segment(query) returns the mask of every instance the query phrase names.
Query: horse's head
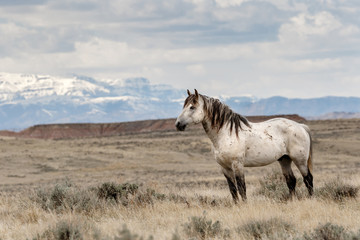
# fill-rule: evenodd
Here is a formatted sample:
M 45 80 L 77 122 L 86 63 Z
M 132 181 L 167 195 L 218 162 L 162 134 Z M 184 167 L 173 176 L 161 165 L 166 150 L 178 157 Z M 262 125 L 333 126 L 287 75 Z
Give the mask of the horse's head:
M 204 111 L 204 101 L 202 97 L 198 93 L 196 89 L 195 88 L 195 93 L 191 94 L 189 90 L 187 90 L 188 96 L 185 101 L 184 104 L 183 109 L 181 113 L 178 117 L 175 124 L 177 130 L 184 131 L 187 125 L 190 124 L 196 124 L 202 122 L 205 116 Z

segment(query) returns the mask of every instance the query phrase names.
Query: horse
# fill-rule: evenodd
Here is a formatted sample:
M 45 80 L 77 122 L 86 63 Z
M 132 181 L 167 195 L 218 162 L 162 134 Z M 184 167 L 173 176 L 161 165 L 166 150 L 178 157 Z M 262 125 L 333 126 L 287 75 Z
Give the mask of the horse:
M 312 153 L 312 140 L 309 127 L 305 124 L 301 124 L 285 118 L 276 118 L 257 123 L 250 122 L 247 118 L 231 110 L 228 106 L 217 99 L 199 94 L 195 88 L 195 93 L 191 94 L 189 90 L 186 91 L 188 95 L 184 102 L 182 111 L 175 122 L 176 129 L 183 132 L 188 124 L 201 124 L 212 143 L 212 149 L 215 159 L 220 166 L 228 184 L 230 192 L 235 203 L 239 201 L 238 192 L 244 202 L 247 198 L 244 171 L 244 167 L 253 167 L 264 166 L 272 163 L 278 161 L 281 167 L 289 192 L 290 197 L 295 196 L 296 179 L 291 167 L 292 162 L 296 165 L 303 177 L 303 180 L 310 196 L 313 196 Z

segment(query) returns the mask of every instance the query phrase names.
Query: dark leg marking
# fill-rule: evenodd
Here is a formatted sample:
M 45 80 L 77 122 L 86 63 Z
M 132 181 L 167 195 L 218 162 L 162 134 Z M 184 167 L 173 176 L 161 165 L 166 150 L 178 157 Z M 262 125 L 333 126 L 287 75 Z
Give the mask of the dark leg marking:
M 291 196 L 295 195 L 296 179 L 294 175 L 293 174 L 287 175 L 284 174 L 288 188 L 289 188 L 289 192 Z
M 247 197 L 246 196 L 246 188 L 245 179 L 243 175 L 241 176 L 236 176 L 236 179 L 238 190 L 241 196 L 243 201 L 246 201 Z
M 238 201 L 237 189 L 231 178 L 230 178 L 226 175 L 224 174 L 225 177 L 228 183 L 230 191 L 231 194 L 235 203 L 239 202 Z
M 287 185 L 289 189 L 290 196 L 294 196 L 295 195 L 296 179 L 291 168 L 291 163 L 292 161 L 290 157 L 286 155 L 284 155 L 278 160 L 281 166 L 283 174 L 285 178 Z
M 306 175 L 303 179 L 306 186 L 308 190 L 310 196 L 314 195 L 313 194 L 313 177 L 309 169 L 308 168 L 308 172 L 307 177 Z

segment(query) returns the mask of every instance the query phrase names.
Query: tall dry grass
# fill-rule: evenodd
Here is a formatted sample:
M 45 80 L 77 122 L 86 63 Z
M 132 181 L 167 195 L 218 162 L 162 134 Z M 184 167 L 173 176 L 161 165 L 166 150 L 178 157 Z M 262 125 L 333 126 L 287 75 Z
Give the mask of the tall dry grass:
M 175 192 L 171 189 L 153 189 L 143 186 L 106 183 L 86 188 L 82 188 L 73 183 L 65 183 L 37 190 L 15 194 L 1 194 L 0 199 L 0 239 L 185 239 L 309 239 L 318 237 L 322 234 L 339 236 L 360 238 L 360 206 L 357 191 L 360 181 L 359 177 L 355 175 L 347 182 L 340 182 L 333 178 L 332 184 L 324 183 L 317 187 L 315 196 L 311 198 L 301 196 L 300 188 L 298 198 L 285 200 L 272 195 L 264 194 L 263 188 L 272 177 L 276 179 L 279 175 L 275 174 L 264 177 L 261 184 L 252 185 L 247 203 L 242 202 L 237 205 L 233 204 L 227 189 L 209 189 L 202 187 L 195 189 L 186 189 Z M 338 199 L 336 193 L 340 189 L 347 189 L 349 194 L 342 193 L 342 199 Z M 280 187 L 272 191 L 280 195 L 284 194 L 284 188 Z

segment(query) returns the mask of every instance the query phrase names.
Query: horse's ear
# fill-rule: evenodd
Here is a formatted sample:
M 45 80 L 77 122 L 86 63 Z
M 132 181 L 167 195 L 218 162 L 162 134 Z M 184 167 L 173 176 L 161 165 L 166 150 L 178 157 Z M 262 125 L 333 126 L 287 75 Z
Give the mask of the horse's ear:
M 194 89 L 195 91 L 195 95 L 197 99 L 198 97 L 199 96 L 197 91 L 198 90 Z
M 187 88 L 187 93 L 190 97 L 191 94 L 189 90 Z

